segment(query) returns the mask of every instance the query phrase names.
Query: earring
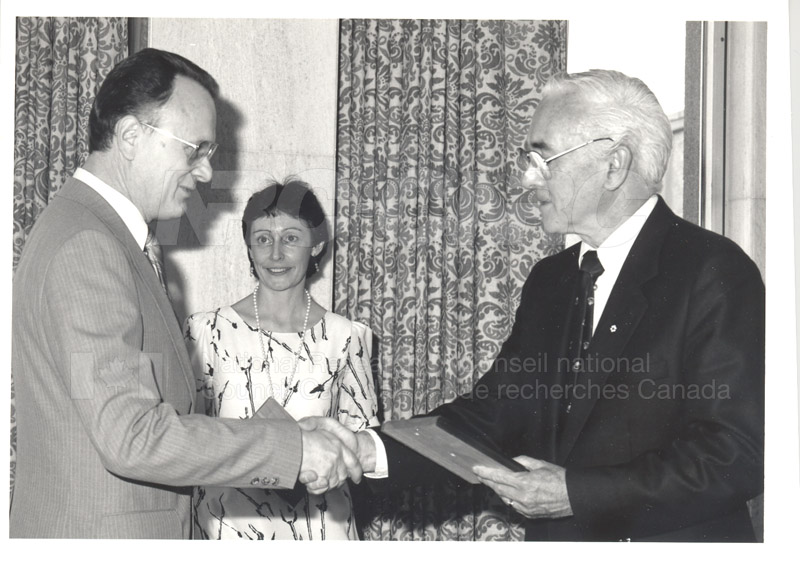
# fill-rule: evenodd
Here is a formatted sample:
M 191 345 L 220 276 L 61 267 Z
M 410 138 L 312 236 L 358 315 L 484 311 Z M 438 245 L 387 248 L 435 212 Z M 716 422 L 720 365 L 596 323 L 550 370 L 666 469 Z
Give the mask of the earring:
M 255 277 L 255 271 L 253 266 L 251 264 L 250 269 L 250 271 L 251 277 Z
M 318 273 L 320 271 L 319 264 L 316 260 L 314 264 L 315 266 L 315 273 Z

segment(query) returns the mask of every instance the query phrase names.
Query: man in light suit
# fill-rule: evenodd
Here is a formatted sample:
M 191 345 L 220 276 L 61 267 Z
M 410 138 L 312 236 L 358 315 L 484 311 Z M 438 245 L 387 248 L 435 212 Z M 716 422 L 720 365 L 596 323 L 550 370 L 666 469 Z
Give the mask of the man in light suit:
M 26 245 L 14 279 L 12 368 L 16 386 L 18 431 L 18 470 L 10 517 L 10 537 L 145 538 L 189 538 L 191 530 L 190 497 L 193 484 L 292 489 L 298 479 L 316 494 L 352 478 L 358 482 L 361 470 L 355 456 L 319 424 L 336 431 L 338 423 L 321 418 L 298 422 L 277 419 L 229 420 L 195 414 L 195 382 L 182 334 L 158 274 L 144 253 L 148 232 L 147 223 L 180 216 L 189 193 L 212 176 L 218 86 L 209 74 L 181 56 L 148 48 L 120 63 L 109 75 L 97 95 L 90 118 L 90 154 L 86 162 L 62 188 L 39 217 Z
M 764 369 L 764 287 L 757 267 L 735 243 L 674 216 L 657 192 L 671 152 L 671 126 L 654 96 L 641 81 L 608 70 L 556 77 L 547 85 L 525 141 L 525 186 L 536 194 L 545 231 L 577 234 L 582 242 L 536 264 L 523 289 L 513 329 L 490 371 L 479 381 L 472 393 L 433 411 L 522 463 L 527 470 L 519 472 L 475 466 L 475 474 L 526 519 L 526 540 L 562 540 L 754 541 L 746 502 L 763 491 Z M 425 483 L 435 476 L 432 463 L 383 435 L 383 446 L 360 434 L 357 447 L 363 468 L 404 484 Z M 602 267 L 594 288 L 592 329 L 575 357 L 567 352 L 582 257 L 595 251 Z

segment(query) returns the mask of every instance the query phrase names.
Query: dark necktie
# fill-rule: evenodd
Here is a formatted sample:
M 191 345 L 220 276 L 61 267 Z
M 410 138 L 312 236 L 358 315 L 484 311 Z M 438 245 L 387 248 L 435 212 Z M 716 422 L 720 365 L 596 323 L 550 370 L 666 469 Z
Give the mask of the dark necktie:
M 595 281 L 605 271 L 598 258 L 596 251 L 592 250 L 585 253 L 580 265 L 578 280 L 574 302 L 575 309 L 570 324 L 570 335 L 567 352 L 571 365 L 571 373 L 572 383 L 567 385 L 567 390 L 565 410 L 566 415 L 570 412 L 572 405 L 569 393 L 570 389 L 574 389 L 578 381 L 580 374 L 584 370 L 586 362 L 584 358 L 592 337 Z
M 167 291 L 164 275 L 163 263 L 163 259 L 160 245 L 152 231 L 148 231 L 148 233 L 144 249 L 145 256 L 146 256 L 153 268 L 163 289 Z

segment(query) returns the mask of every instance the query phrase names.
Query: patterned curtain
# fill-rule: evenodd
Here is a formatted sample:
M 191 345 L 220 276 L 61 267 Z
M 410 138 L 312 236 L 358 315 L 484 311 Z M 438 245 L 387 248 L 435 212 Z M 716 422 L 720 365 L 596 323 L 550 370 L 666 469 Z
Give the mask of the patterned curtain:
M 16 74 L 15 89 L 13 266 L 15 270 L 28 234 L 38 216 L 65 181 L 83 161 L 88 154 L 88 117 L 97 89 L 114 65 L 127 56 L 127 18 L 71 18 L 36 17 L 16 19 Z M 16 456 L 16 430 L 13 377 L 11 387 L 11 493 L 13 497 Z
M 369 325 L 378 339 L 377 377 L 384 420 L 403 419 L 428 411 L 469 391 L 490 365 L 510 331 L 523 283 L 536 261 L 563 248 L 563 239 L 544 234 L 534 202 L 522 191 L 515 150 L 522 145 L 543 84 L 566 66 L 566 21 L 343 20 L 340 31 L 336 243 L 334 301 L 336 312 Z M 417 488 L 370 504 L 363 528 L 366 539 L 485 540 L 518 540 L 524 536 L 521 520 L 484 487 L 461 489 L 448 485 Z

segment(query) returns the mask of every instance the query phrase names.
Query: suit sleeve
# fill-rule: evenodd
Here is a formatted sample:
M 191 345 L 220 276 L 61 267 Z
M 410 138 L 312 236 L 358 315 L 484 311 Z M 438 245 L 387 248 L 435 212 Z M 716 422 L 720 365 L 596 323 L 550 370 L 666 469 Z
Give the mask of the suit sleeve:
M 680 411 L 675 418 L 679 425 L 672 438 L 618 466 L 577 468 L 567 468 L 566 475 L 569 497 L 577 521 L 589 525 L 613 525 L 625 533 L 635 535 L 675 530 L 725 515 L 763 491 L 764 356 L 764 287 L 757 269 L 739 250 L 738 255 L 722 254 L 707 263 L 695 281 L 689 306 L 680 372 L 681 383 L 695 386 L 696 390 L 680 390 Z
M 143 353 L 143 335 L 150 332 L 167 334 L 167 329 L 145 329 L 140 303 L 152 299 L 141 294 L 135 283 L 136 275 L 118 241 L 100 231 L 82 231 L 63 243 L 47 269 L 41 299 L 44 335 L 64 387 L 70 393 L 71 407 L 63 410 L 77 412 L 106 469 L 122 477 L 170 486 L 213 485 L 246 487 L 268 479 L 275 488 L 291 488 L 295 484 L 301 460 L 301 435 L 297 424 L 272 420 L 246 421 L 210 418 L 199 414 L 179 415 L 174 407 L 164 402 L 154 370 L 160 358 L 177 356 L 170 342 L 161 353 Z

